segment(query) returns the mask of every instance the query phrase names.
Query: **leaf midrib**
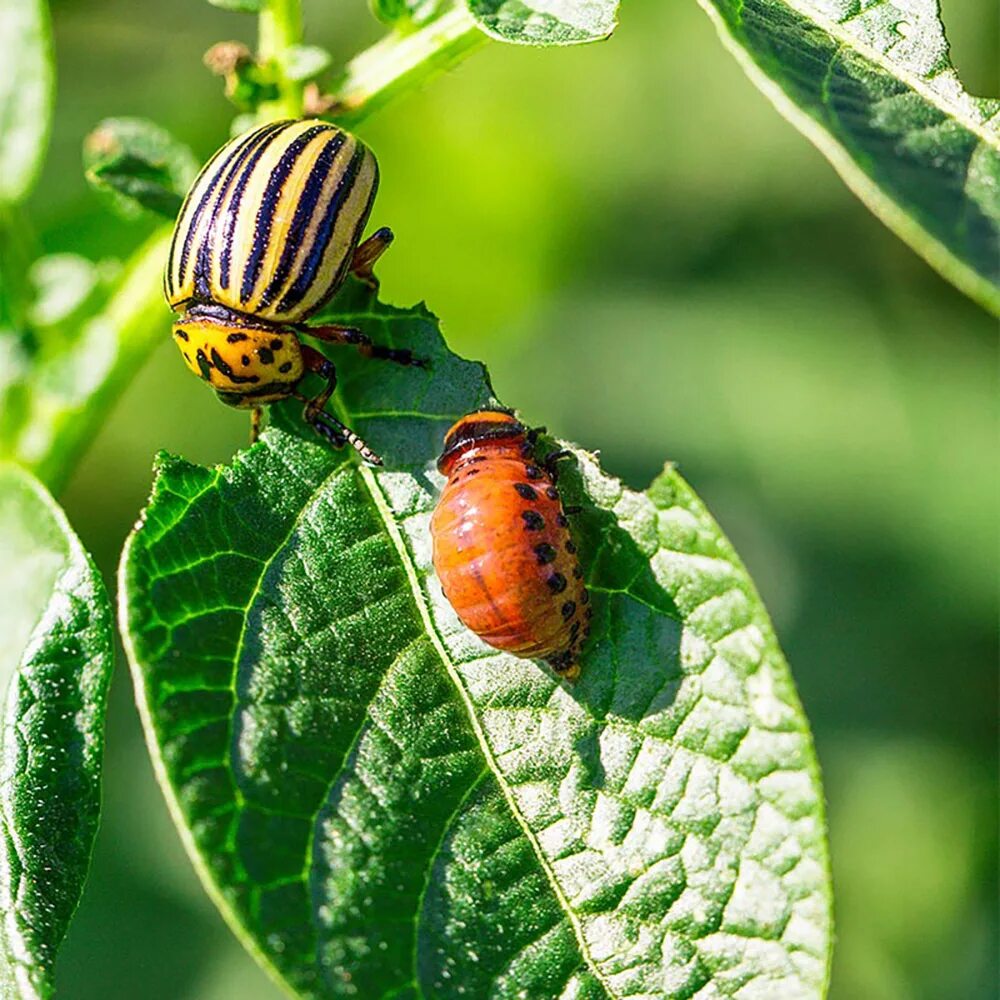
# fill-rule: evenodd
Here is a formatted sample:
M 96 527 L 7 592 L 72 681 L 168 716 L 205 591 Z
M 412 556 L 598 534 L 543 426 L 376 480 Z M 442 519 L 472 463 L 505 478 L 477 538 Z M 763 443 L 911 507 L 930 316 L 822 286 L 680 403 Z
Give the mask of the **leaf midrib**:
M 511 813 L 530 845 L 562 911 L 570 924 L 581 955 L 589 970 L 608 996 L 613 998 L 618 996 L 607 981 L 592 956 L 581 925 L 536 837 L 514 799 L 504 775 L 498 764 L 480 723 L 473 703 L 453 661 L 444 644 L 428 607 L 414 562 L 387 500 L 372 470 L 366 466 L 361 466 L 360 474 L 399 558 L 408 582 L 414 602 L 429 639 L 459 695 L 466 710 L 473 733 L 481 749 L 488 769 L 492 772 Z
M 1000 135 L 984 127 L 984 123 L 971 120 L 961 106 L 947 100 L 941 92 L 928 84 L 933 77 L 924 78 L 913 74 L 899 64 L 844 29 L 842 24 L 828 18 L 813 7 L 801 0 L 779 0 L 802 17 L 816 24 L 842 48 L 847 48 L 857 53 L 880 69 L 902 82 L 943 113 L 976 135 L 991 148 L 1000 152 Z M 962 87 L 961 93 L 973 102 L 976 98 Z M 954 74 L 954 68 L 949 59 L 949 69 Z M 863 12 L 868 13 L 870 7 Z

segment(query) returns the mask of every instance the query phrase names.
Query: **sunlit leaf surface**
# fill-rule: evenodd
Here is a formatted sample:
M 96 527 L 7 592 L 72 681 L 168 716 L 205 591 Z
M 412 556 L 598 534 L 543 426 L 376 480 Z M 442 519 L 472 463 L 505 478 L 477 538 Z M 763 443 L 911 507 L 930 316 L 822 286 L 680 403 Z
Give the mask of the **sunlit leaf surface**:
M 0 0 L 0 203 L 20 201 L 29 191 L 40 168 L 49 133 L 54 85 L 54 76 L 48 8 L 46 0 Z
M 618 0 L 465 0 L 469 10 L 483 29 L 492 36 L 502 41 L 544 46 L 573 44 L 604 39 L 613 32 L 617 20 Z
M 151 753 L 177 825 L 206 886 L 237 934 L 265 966 L 303 997 L 819 997 L 824 987 L 830 942 L 828 879 L 821 796 L 810 736 L 766 613 L 733 550 L 687 485 L 669 466 L 644 495 L 626 490 L 581 450 L 564 478 L 566 496 L 585 507 L 576 532 L 596 611 L 594 634 L 576 687 L 557 682 L 544 666 L 492 651 L 461 626 L 431 573 L 428 522 L 441 480 L 432 465 L 449 422 L 492 396 L 483 369 L 448 354 L 427 311 L 382 306 L 356 286 L 343 295 L 332 314 L 386 343 L 410 347 L 433 362 L 429 372 L 341 358 L 340 413 L 381 450 L 387 464 L 377 472 L 300 434 L 295 409 L 229 466 L 205 468 L 162 456 L 149 506 L 122 559 L 123 624 Z
M 856 0 L 699 0 L 752 80 L 791 122 L 813 141 L 867 206 L 947 278 L 995 312 L 1000 312 L 1000 100 L 973 97 L 965 91 L 951 62 L 936 0 L 860 3 Z
M 33 478 L 13 465 L 0 464 L 0 684 L 5 692 L 3 721 L 0 725 L 0 939 L 0 996 L 7 1000 L 32 1000 L 53 995 L 55 956 L 82 891 L 97 825 L 105 701 L 113 659 L 111 610 L 102 582 L 56 504 Z

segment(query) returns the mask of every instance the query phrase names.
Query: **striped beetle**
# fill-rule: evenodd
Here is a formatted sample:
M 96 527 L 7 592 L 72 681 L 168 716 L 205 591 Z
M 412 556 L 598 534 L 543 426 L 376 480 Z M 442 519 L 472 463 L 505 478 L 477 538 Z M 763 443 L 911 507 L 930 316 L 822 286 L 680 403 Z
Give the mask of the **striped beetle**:
M 164 290 L 171 309 L 182 314 L 173 326 L 173 336 L 189 368 L 212 386 L 223 403 L 252 410 L 251 440 L 258 436 L 262 405 L 292 397 L 305 403 L 304 419 L 337 448 L 349 443 L 368 461 L 379 465 L 381 460 L 357 435 L 324 409 L 336 385 L 335 366 L 322 353 L 299 340 L 301 332 L 331 344 L 356 346 L 364 356 L 420 366 L 409 350 L 378 347 L 358 329 L 336 325 L 304 326 L 305 321 L 327 303 L 351 272 L 374 285 L 373 265 L 394 239 L 391 230 L 384 227 L 360 243 L 378 186 L 378 167 L 373 153 L 351 134 L 318 119 L 271 122 L 242 134 L 222 147 L 205 165 L 188 194 L 176 222 L 165 273 Z M 312 399 L 298 390 L 308 372 L 327 380 L 324 389 Z

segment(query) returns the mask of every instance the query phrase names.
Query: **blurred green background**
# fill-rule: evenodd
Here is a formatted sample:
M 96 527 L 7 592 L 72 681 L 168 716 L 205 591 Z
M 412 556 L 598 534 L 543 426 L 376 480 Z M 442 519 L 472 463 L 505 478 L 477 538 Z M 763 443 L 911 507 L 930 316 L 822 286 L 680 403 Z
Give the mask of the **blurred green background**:
M 386 110 L 361 130 L 380 157 L 384 183 L 373 221 L 394 227 L 398 241 L 379 268 L 386 298 L 403 304 L 423 297 L 441 317 L 454 349 L 489 362 L 500 397 L 559 434 L 601 451 L 607 467 L 639 488 L 672 458 L 706 499 L 746 560 L 775 619 L 815 733 L 829 800 L 838 934 L 832 995 L 840 1000 L 995 997 L 997 977 L 997 732 L 998 373 L 996 323 L 945 283 L 866 212 L 819 155 L 746 81 L 693 1 L 628 0 L 619 32 L 607 44 L 546 53 L 491 44 L 455 72 Z M 197 885 L 154 784 L 123 667 L 115 678 L 106 764 L 106 808 L 90 883 L 61 960 L 62 996 L 76 1000 L 265 1000 L 279 995 L 232 938 Z M 45 249 L 104 257 L 128 254 L 150 226 L 119 222 L 87 189 L 79 167 L 81 139 L 105 115 L 144 114 L 167 126 L 205 157 L 226 137 L 232 112 L 199 60 L 207 46 L 226 37 L 252 41 L 253 20 L 196 1 L 54 0 L 60 91 L 51 156 L 31 206 Z M 162 447 L 202 462 L 223 461 L 246 442 L 246 416 L 223 408 L 182 366 L 167 336 L 164 341 L 98 436 L 63 497 L 73 522 L 111 581 L 118 551 L 148 492 L 152 455 Z M 944 13 L 959 70 L 973 92 L 996 93 L 1000 24 L 993 0 L 945 0 Z M 306 0 L 307 40 L 346 58 L 380 33 L 362 0 Z

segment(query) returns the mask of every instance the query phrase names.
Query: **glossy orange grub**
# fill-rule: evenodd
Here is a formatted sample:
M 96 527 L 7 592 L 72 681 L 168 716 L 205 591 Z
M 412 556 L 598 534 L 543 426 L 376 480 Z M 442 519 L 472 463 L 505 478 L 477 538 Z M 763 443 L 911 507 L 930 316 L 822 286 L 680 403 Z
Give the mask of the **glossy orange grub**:
M 465 416 L 448 431 L 438 469 L 449 477 L 431 521 L 434 565 L 445 594 L 464 624 L 492 646 L 524 657 L 544 659 L 563 676 L 573 681 L 579 674 L 578 653 L 588 633 L 592 611 L 568 522 L 550 467 L 535 461 L 533 435 L 508 412 L 485 410 Z

